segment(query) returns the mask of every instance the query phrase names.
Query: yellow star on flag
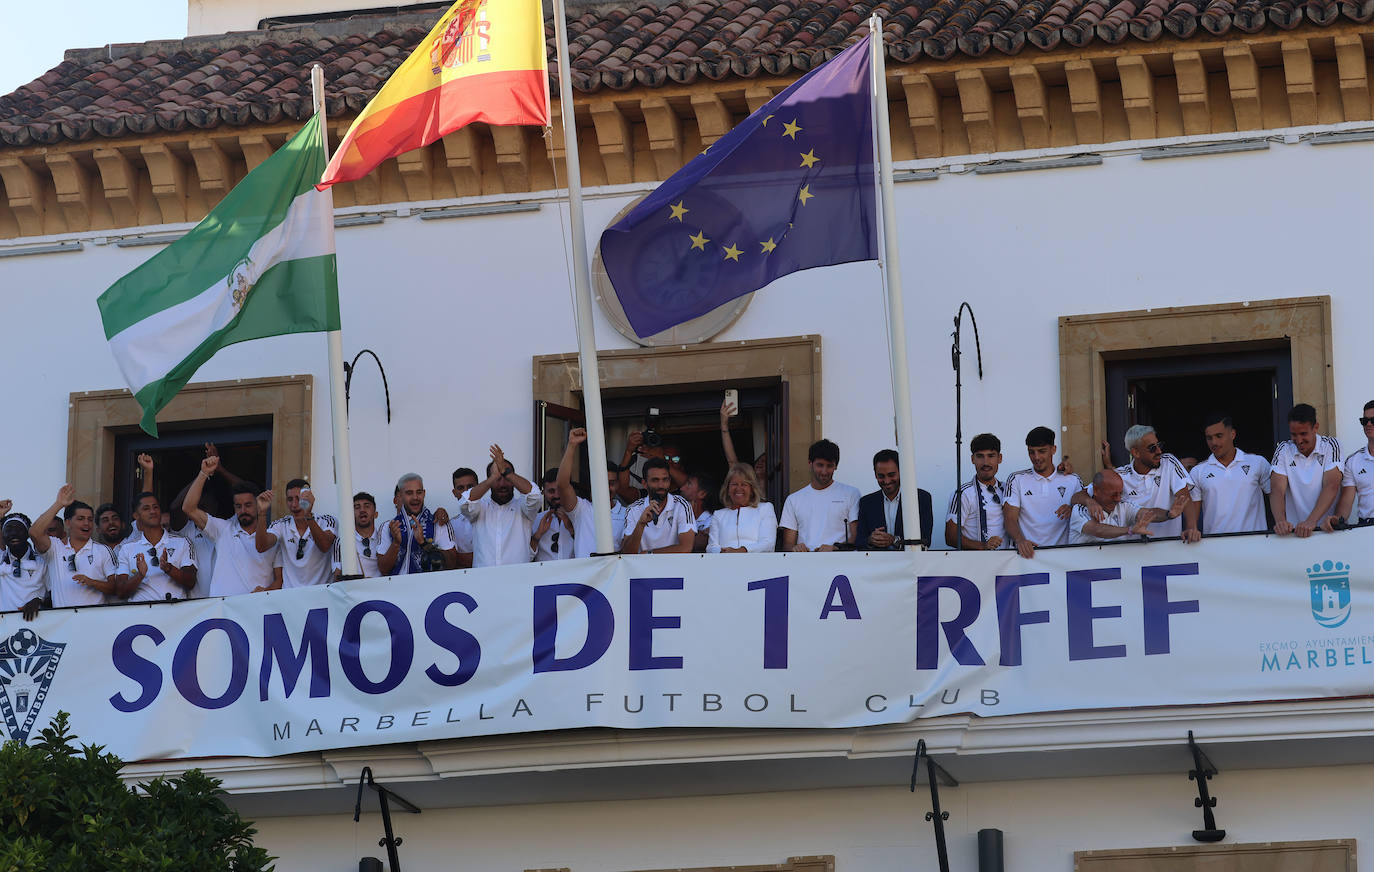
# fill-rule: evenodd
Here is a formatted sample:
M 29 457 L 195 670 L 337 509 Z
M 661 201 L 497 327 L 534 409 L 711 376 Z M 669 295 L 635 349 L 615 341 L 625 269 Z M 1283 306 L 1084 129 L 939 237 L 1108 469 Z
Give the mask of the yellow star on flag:
M 762 251 L 763 254 L 769 253 L 776 249 L 776 244 L 771 236 L 769 239 L 761 243 Z
M 809 185 L 802 187 L 799 193 L 799 198 L 803 206 L 805 206 L 808 200 L 816 195 L 814 195 L 809 192 Z
M 725 257 L 728 260 L 739 261 L 739 256 L 743 253 L 741 249 L 735 247 L 732 242 L 732 244 L 723 249 Z
M 692 241 L 691 250 L 704 250 L 706 243 L 711 240 L 705 237 L 703 232 L 699 230 L 696 234 L 688 237 Z
M 810 168 L 820 159 L 814 154 L 814 148 L 806 153 L 800 155 L 801 159 L 801 167 Z
M 797 125 L 795 119 L 793 121 L 785 123 L 783 135 L 795 140 L 796 134 L 803 129 L 798 125 Z
M 676 204 L 670 205 L 671 214 L 670 216 L 670 220 L 675 219 L 680 222 L 683 220 L 683 216 L 689 211 L 691 211 L 684 206 L 684 201 L 680 201 Z

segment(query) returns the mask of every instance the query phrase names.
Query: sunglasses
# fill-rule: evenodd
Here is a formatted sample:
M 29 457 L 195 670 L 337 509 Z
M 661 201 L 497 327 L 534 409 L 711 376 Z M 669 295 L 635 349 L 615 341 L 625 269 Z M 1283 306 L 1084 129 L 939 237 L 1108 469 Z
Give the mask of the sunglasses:
M 66 556 L 64 559 L 68 567 L 71 571 L 75 572 L 77 568 L 76 558 L 76 554 L 74 553 Z
M 552 535 L 550 550 L 553 554 L 559 553 L 559 542 L 560 532 L 556 530 Z
M 158 566 L 158 560 L 156 548 L 155 546 L 151 546 L 146 550 L 150 558 L 149 563 L 153 568 Z
M 17 559 L 12 562 L 11 574 L 15 578 L 21 577 L 22 571 L 22 560 Z
M 372 557 L 372 552 L 371 548 L 370 539 L 365 539 L 363 543 L 363 556 L 368 558 Z
M 306 539 L 302 537 L 297 540 L 297 546 L 295 558 L 298 561 L 303 559 L 306 546 Z
M 1374 424 L 1374 416 L 1369 417 L 1360 417 L 1358 420 L 1361 426 L 1369 426 L 1370 424 Z
M 1162 442 L 1157 442 L 1148 446 L 1142 446 L 1143 450 L 1152 453 L 1162 453 L 1164 449 L 1164 446 Z

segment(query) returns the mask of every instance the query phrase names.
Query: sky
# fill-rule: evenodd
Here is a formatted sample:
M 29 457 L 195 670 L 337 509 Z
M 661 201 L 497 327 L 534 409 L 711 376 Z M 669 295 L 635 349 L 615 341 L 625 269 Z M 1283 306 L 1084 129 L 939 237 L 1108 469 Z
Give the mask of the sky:
M 6 34 L 5 49 L 0 55 L 0 94 L 7 94 L 36 78 L 60 63 L 66 49 L 99 47 L 111 44 L 185 37 L 187 24 L 187 0 L 134 0 L 122 3 L 97 0 L 0 0 L 0 31 Z

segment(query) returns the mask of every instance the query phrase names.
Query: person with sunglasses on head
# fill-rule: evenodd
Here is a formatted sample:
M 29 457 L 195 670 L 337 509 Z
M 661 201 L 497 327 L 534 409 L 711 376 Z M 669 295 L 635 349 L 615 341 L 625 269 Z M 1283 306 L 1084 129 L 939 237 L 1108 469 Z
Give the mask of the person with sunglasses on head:
M 1189 474 L 1193 484 L 1192 499 L 1201 501 L 1202 524 L 1207 534 L 1254 532 L 1267 530 L 1264 506 L 1265 496 L 1271 492 L 1270 464 L 1265 458 L 1242 451 L 1235 444 L 1237 433 L 1231 417 L 1226 412 L 1213 412 L 1204 420 L 1204 435 L 1210 456 L 1191 469 Z
M 1342 526 L 1360 526 L 1374 524 L 1374 399 L 1365 404 L 1358 421 L 1367 440 L 1367 444 L 1348 457 L 1344 463 L 1340 494 L 1335 510 L 1320 523 L 1323 530 L 1330 532 Z
M 237 478 L 231 489 L 234 515 L 231 521 L 207 513 L 200 505 L 204 489 L 216 474 L 224 474 L 218 454 L 210 454 L 203 459 L 196 477 L 186 490 L 182 505 L 189 522 L 213 547 L 198 552 L 198 557 L 207 551 L 215 556 L 208 588 L 208 596 L 229 596 L 253 592 L 272 585 L 276 547 L 264 552 L 258 550 L 257 539 L 259 531 L 265 528 L 265 512 L 260 510 L 257 498 L 258 490 L 253 484 Z
M 973 437 L 970 443 L 971 458 L 975 477 L 958 488 L 951 498 L 945 528 L 945 536 L 947 544 L 962 550 L 998 550 L 1010 547 L 1010 539 L 1006 536 L 1002 506 L 1002 485 L 997 479 L 1002 457 L 1000 440 L 993 434 L 983 433 Z
M 0 556 L 0 611 L 22 611 L 25 620 L 33 620 L 41 607 L 46 593 L 46 563 L 30 544 L 29 533 L 32 525 L 29 518 L 21 513 L 11 513 L 12 502 L 3 499 L 0 503 L 0 542 L 3 546 Z
M 268 527 L 257 527 L 256 546 L 259 552 L 267 552 L 278 546 L 274 567 L 274 579 L 265 589 L 296 588 L 324 584 L 333 580 L 333 571 L 337 562 L 336 549 L 338 523 L 334 517 L 326 514 L 317 516 L 313 513 L 314 497 L 307 480 L 297 478 L 288 482 L 286 488 L 288 515 L 275 521 Z M 274 493 L 268 489 L 257 496 L 259 513 L 264 516 L 269 513 Z
M 1200 541 L 1198 522 L 1200 503 L 1194 500 L 1198 495 L 1187 471 L 1176 456 L 1166 452 L 1153 426 L 1137 424 L 1127 430 L 1123 442 L 1132 460 L 1114 470 L 1122 479 L 1124 489 L 1123 500 L 1144 509 L 1161 509 L 1166 517 L 1149 524 L 1149 536 L 1157 539 L 1177 537 L 1188 543 Z M 1107 514 L 1101 504 L 1093 500 L 1090 489 L 1073 495 L 1072 504 L 1084 506 L 1093 522 L 1104 523 Z M 1181 513 L 1170 513 L 1177 499 L 1183 506 Z M 1188 502 L 1179 501 L 1179 493 L 1188 492 Z
M 381 577 L 381 573 L 378 564 L 378 556 L 381 549 L 382 529 L 376 526 L 376 520 L 379 516 L 374 495 L 366 492 L 359 492 L 353 496 L 353 504 L 355 528 L 355 545 L 363 578 Z
M 1315 408 L 1303 402 L 1294 406 L 1287 415 L 1291 438 L 1279 444 L 1271 462 L 1270 506 L 1274 517 L 1274 532 L 1281 536 L 1293 533 L 1304 539 L 1322 525 L 1335 507 L 1342 485 L 1341 450 L 1336 439 L 1321 434 Z
M 150 602 L 186 598 L 196 584 L 198 568 L 191 542 L 180 535 L 167 531 L 162 525 L 162 509 L 155 494 L 144 491 L 135 496 L 133 504 L 133 516 L 136 524 L 134 533 L 117 551 L 118 575 L 116 581 L 116 597 L 132 602 Z
M 37 519 L 31 533 L 34 548 L 47 562 L 48 589 L 51 595 L 53 608 L 101 605 L 116 593 L 114 579 L 117 572 L 114 552 L 107 546 L 93 540 L 94 512 L 89 505 L 75 499 L 75 489 L 69 484 L 64 484 L 58 491 L 56 502 Z M 65 542 L 50 535 L 47 530 L 48 523 L 60 513 L 65 520 L 68 537 Z

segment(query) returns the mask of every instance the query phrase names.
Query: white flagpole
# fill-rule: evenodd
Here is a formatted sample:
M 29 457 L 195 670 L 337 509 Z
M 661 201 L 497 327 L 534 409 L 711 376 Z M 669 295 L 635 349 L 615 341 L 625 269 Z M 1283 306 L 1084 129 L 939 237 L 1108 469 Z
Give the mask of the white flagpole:
M 614 550 L 611 533 L 610 496 L 603 483 L 607 456 L 595 338 L 588 258 L 572 85 L 568 55 L 566 18 L 563 0 L 553 0 L 560 85 L 560 106 L 566 157 L 574 280 L 579 363 L 581 369 L 590 467 L 588 474 L 594 512 L 597 553 L 609 553 Z
M 343 577 L 359 577 L 362 573 L 355 545 L 355 524 L 353 511 L 350 443 L 347 418 L 341 329 L 327 332 L 331 415 L 333 438 L 334 475 L 339 493 L 338 539 Z M 316 63 L 311 70 L 312 94 L 315 114 L 320 118 L 321 146 L 327 158 L 329 153 L 323 67 Z M 332 189 L 323 193 L 332 200 Z
M 881 16 L 876 13 L 870 17 L 871 92 L 876 136 L 879 186 L 884 244 L 884 254 L 881 263 L 886 285 L 893 396 L 900 469 L 900 493 L 905 538 L 913 541 L 920 538 L 921 516 L 918 496 L 904 312 L 903 307 L 899 248 L 894 207 L 891 145 Z

